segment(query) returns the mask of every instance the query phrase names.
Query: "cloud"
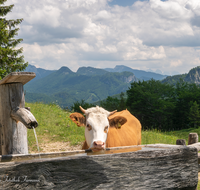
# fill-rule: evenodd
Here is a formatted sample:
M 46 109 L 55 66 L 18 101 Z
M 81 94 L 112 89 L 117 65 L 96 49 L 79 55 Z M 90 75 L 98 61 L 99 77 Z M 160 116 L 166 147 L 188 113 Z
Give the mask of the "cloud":
M 19 37 L 24 39 L 23 43 L 25 59 L 30 63 L 38 65 L 43 68 L 56 69 L 64 65 L 75 70 L 80 66 L 107 67 L 113 67 L 118 64 L 123 64 L 133 68 L 142 69 L 161 70 L 165 73 L 172 73 L 175 69 L 183 73 L 190 68 L 199 64 L 200 30 L 200 24 L 199 20 L 200 14 L 200 5 L 199 0 L 171 0 L 163 1 L 159 0 L 139 1 L 133 0 L 131 4 L 126 6 L 114 5 L 117 1 L 113 2 L 109 0 L 43 0 L 39 1 L 33 0 L 10 0 L 6 4 L 15 4 L 14 8 L 7 18 L 25 18 L 20 27 Z

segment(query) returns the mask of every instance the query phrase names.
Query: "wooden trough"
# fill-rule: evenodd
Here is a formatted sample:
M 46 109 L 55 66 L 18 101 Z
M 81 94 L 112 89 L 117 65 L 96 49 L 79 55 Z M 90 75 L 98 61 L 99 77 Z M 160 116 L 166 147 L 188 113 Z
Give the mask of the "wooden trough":
M 89 151 L 82 150 L 69 152 L 40 154 L 41 158 L 40 160 L 38 154 L 26 155 L 11 155 L 1 156 L 0 169 L 0 188 L 3 189 L 82 189 L 132 189 L 137 190 L 174 189 L 195 190 L 198 182 L 198 165 L 197 148 L 192 146 L 166 145 L 161 144 L 159 145 L 133 146 L 129 147 L 113 148 L 108 149 L 103 153 L 95 153 L 93 154 Z

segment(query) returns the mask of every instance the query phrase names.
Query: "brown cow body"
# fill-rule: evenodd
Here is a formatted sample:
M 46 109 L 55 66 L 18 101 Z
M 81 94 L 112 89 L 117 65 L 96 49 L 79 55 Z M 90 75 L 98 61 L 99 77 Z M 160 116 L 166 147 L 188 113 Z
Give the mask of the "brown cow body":
M 111 119 L 117 116 L 121 116 L 126 118 L 127 120 L 127 122 L 121 126 L 121 128 L 110 127 L 108 133 L 106 144 L 106 147 L 116 147 L 123 146 L 140 145 L 141 143 L 141 125 L 138 119 L 131 114 L 128 110 L 124 110 L 120 112 L 117 112 L 109 117 L 109 119 Z

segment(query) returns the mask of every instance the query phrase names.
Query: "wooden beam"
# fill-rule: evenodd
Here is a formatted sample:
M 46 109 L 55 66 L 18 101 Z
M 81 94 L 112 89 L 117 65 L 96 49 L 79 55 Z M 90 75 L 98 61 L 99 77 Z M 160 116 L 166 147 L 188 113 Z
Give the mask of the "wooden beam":
M 182 145 L 186 146 L 186 140 L 184 139 L 177 139 L 176 141 L 176 145 Z
M 19 121 L 22 122 L 27 128 L 32 129 L 34 127 L 35 129 L 38 125 L 38 124 L 35 118 L 32 113 L 28 110 L 24 108 L 21 108 L 17 107 L 17 108 L 11 111 L 11 118 L 15 120 L 16 120 L 17 123 Z
M 188 145 L 189 147 L 193 147 L 197 148 L 198 151 L 200 151 L 200 142 L 199 142 L 197 143 L 196 143 Z
M 0 81 L 0 85 L 4 84 L 15 83 L 22 83 L 23 85 L 25 84 L 34 78 L 35 78 L 36 74 L 33 72 L 12 72 L 1 80 Z
M 193 143 L 198 143 L 198 134 L 196 133 L 190 133 L 188 139 L 188 145 L 195 144 Z
M 151 148 L 146 147 L 139 151 L 113 154 L 89 155 L 72 155 L 68 157 L 46 158 L 31 160 L 27 154 L 28 160 L 26 160 L 15 162 L 0 162 L 0 178 L 3 185 L 3 189 L 16 189 L 16 184 L 18 189 L 37 189 L 116 189 L 152 190 L 162 190 L 166 189 L 170 190 L 175 189 L 195 190 L 198 182 L 198 172 L 197 151 L 195 147 L 179 146 L 174 146 L 175 148 Z M 6 179 L 19 179 L 21 180 L 17 183 L 6 181 Z M 24 180 L 26 175 L 27 182 Z

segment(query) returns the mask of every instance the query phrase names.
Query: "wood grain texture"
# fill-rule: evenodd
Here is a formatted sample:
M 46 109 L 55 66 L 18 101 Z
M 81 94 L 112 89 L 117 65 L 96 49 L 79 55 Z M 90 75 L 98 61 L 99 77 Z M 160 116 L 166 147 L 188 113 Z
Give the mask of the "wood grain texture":
M 190 133 L 188 139 L 188 145 L 195 144 L 193 143 L 198 143 L 198 134 L 196 133 Z
M 10 74 L 5 77 L 1 80 L 0 81 L 0 85 L 4 84 L 13 83 L 22 83 L 23 85 L 25 84 L 34 78 L 37 75 L 33 72 L 11 72 Z
M 184 139 L 177 139 L 176 141 L 176 145 L 182 145 L 186 146 L 186 140 Z
M 200 142 L 196 143 L 189 145 L 188 146 L 197 148 L 198 151 L 200 151 Z
M 17 108 L 11 111 L 11 115 L 12 119 L 13 119 L 17 122 L 19 121 L 23 123 L 27 128 L 32 129 L 34 127 L 35 129 L 38 125 L 38 124 L 35 118 L 32 113 L 28 110 L 24 108 L 21 108 L 17 107 Z
M 1 181 L 0 184 L 2 189 L 86 189 L 84 190 L 93 189 L 123 189 L 146 190 L 153 190 L 157 189 L 162 190 L 169 189 L 177 190 L 175 189 L 193 190 L 196 188 L 198 180 L 198 172 L 197 149 L 193 147 L 187 147 L 183 146 L 180 148 L 173 148 L 157 150 L 150 150 L 133 152 L 116 154 L 112 154 L 93 156 L 65 157 L 49 160 L 45 160 L 43 159 L 35 161 L 29 161 L 21 163 L 20 162 L 0 163 L 0 177 Z M 20 182 L 9 181 L 9 179 L 20 179 Z M 25 177 L 30 180 L 35 180 L 35 182 L 24 181 Z
M 13 154 L 28 154 L 27 132 L 27 128 L 20 122 L 17 122 L 11 118 L 10 113 L 11 115 L 11 110 L 16 108 L 17 107 L 24 107 L 25 102 L 23 90 L 23 84 L 21 83 L 15 83 L 11 84 L 8 84 L 0 85 L 0 127 L 1 125 L 0 136 L 1 143 L 0 145 L 1 149 L 1 153 L 2 155 Z

